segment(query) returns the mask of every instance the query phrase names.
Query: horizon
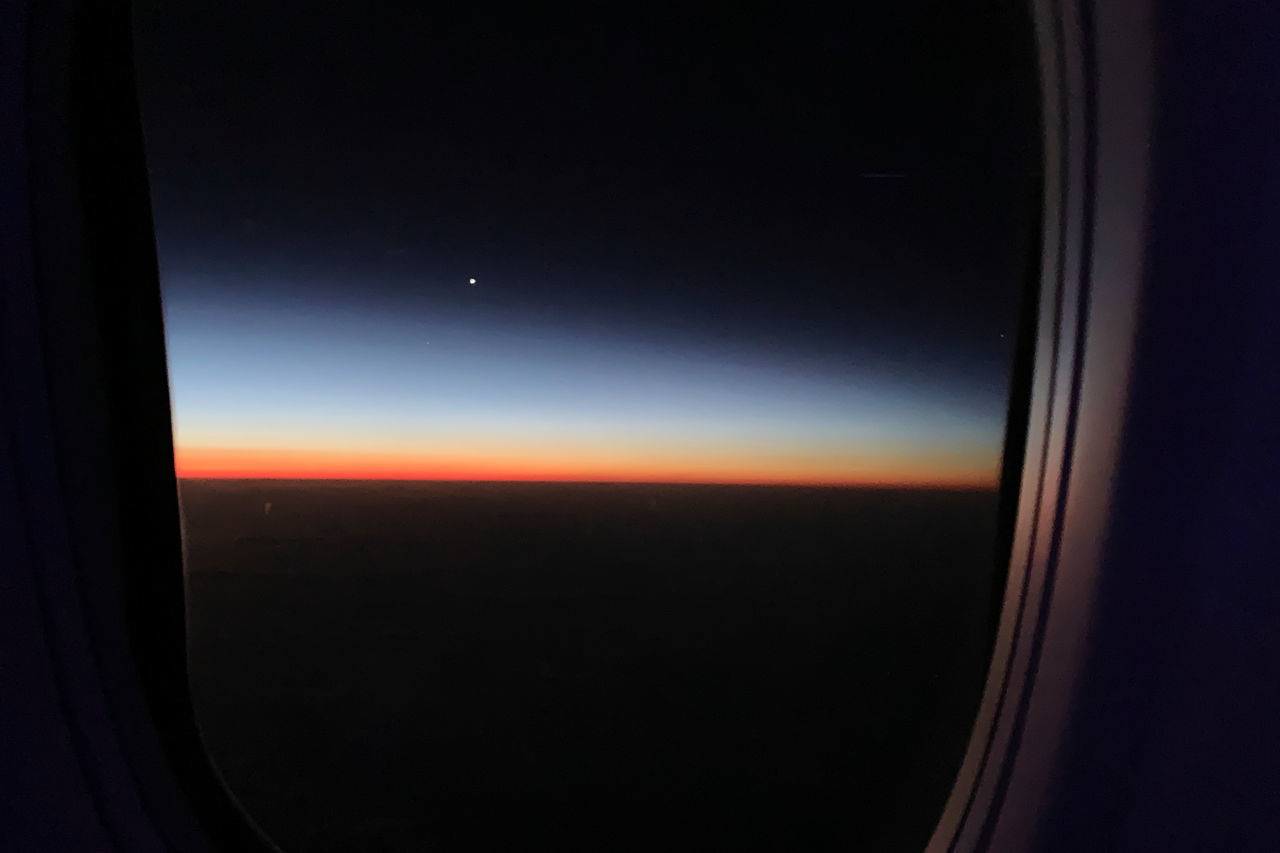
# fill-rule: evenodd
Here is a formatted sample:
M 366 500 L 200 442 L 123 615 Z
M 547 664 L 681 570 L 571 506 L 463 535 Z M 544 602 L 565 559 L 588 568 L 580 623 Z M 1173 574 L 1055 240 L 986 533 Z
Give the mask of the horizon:
M 317 476 L 277 476 L 257 474 L 224 474 L 210 475 L 177 473 L 176 479 L 180 482 L 310 483 L 381 484 L 571 485 L 628 486 L 667 486 L 820 489 L 847 489 L 851 490 L 997 492 L 998 482 L 941 481 L 909 483 L 864 481 L 855 482 L 833 481 L 761 481 L 651 480 L 487 479 L 406 477 Z
M 409 455 L 320 452 L 283 449 L 272 450 L 175 447 L 175 472 L 180 479 L 424 482 L 553 483 L 581 483 L 778 486 L 854 488 L 993 489 L 998 486 L 998 468 L 966 466 L 968 459 L 952 460 L 952 466 L 934 464 L 898 469 L 871 454 L 844 468 L 822 468 L 820 458 L 807 466 L 779 464 L 770 468 L 758 465 L 684 466 L 627 464 L 627 458 L 608 460 L 595 464 L 519 464 L 518 460 L 463 460 Z

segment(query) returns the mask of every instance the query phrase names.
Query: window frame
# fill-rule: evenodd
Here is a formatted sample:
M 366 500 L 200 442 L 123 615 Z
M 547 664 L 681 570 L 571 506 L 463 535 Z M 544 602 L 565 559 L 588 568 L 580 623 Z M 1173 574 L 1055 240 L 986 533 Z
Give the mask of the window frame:
M 21 557 L 40 595 L 43 625 L 69 733 L 100 824 L 119 849 L 276 850 L 222 784 L 202 744 L 188 689 L 180 513 L 174 469 L 162 315 L 144 157 L 131 60 L 131 12 L 127 3 L 15 4 L 11 7 L 27 51 L 6 59 L 22 86 L 20 103 L 6 99 L 6 110 L 19 117 L 17 183 L 28 202 L 10 211 L 32 249 L 13 244 L 5 253 L 14 281 L 3 302 L 6 420 L 27 543 Z M 1023 849 L 1052 793 L 1047 781 L 1062 761 L 1059 748 L 1086 648 L 1125 407 L 1142 264 L 1153 60 L 1149 3 L 1115 4 L 1043 0 L 1035 5 L 1042 69 L 1046 178 L 1039 306 L 1032 381 L 1011 559 L 988 683 L 964 764 L 928 850 Z
M 1035 21 L 1041 67 L 1044 181 L 1039 313 L 1025 450 L 1003 605 L 987 682 L 968 749 L 951 795 L 927 848 L 928 853 L 963 853 L 993 849 L 1033 849 L 1037 823 L 1055 794 L 1050 780 L 1062 764 L 1074 689 L 1085 663 L 1119 459 L 1126 420 L 1143 271 L 1154 81 L 1153 14 L 1149 0 L 1095 7 L 1089 0 L 1036 0 Z

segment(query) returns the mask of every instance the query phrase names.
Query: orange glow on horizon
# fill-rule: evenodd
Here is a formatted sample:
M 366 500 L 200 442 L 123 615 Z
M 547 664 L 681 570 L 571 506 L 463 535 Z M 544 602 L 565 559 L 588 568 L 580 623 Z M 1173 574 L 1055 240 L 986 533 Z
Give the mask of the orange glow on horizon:
M 544 455 L 536 458 L 489 455 L 429 455 L 424 453 L 208 447 L 179 447 L 174 450 L 177 476 L 187 479 L 408 480 L 542 482 L 631 482 L 688 484 L 898 487 L 989 489 L 997 485 L 997 472 L 983 459 L 959 453 L 912 456 L 876 454 L 837 461 L 788 457 L 764 459 L 743 454 L 665 459 L 592 458 L 588 455 Z

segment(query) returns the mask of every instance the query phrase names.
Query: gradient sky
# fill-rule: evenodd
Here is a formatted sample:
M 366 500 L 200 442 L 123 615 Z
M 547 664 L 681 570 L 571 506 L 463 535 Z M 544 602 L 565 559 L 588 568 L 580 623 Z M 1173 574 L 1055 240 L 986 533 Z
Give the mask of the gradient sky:
M 986 5 L 979 16 L 937 2 L 894 11 L 839 10 L 832 19 L 763 4 L 662 11 L 646 5 L 606 20 L 537 8 L 428 8 L 432 5 L 159 3 L 139 14 L 139 73 L 165 302 L 178 470 L 183 475 L 995 485 L 1018 296 L 1027 261 L 1038 162 L 1034 52 L 1021 3 Z

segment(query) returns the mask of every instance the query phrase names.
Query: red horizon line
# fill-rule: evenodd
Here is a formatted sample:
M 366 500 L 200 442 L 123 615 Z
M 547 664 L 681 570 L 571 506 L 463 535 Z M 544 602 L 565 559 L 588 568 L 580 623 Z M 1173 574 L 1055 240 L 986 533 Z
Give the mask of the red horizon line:
M 674 485 L 743 486 L 765 487 L 772 486 L 839 488 L 934 489 L 993 491 L 998 489 L 998 481 L 948 480 L 929 481 L 909 480 L 869 480 L 745 479 L 613 479 L 566 477 L 556 478 L 536 477 L 495 478 L 491 477 L 468 478 L 456 477 L 386 476 L 362 477 L 358 476 L 282 475 L 266 473 L 217 473 L 211 474 L 175 472 L 178 480 L 241 480 L 319 482 L 377 482 L 527 484 Z

